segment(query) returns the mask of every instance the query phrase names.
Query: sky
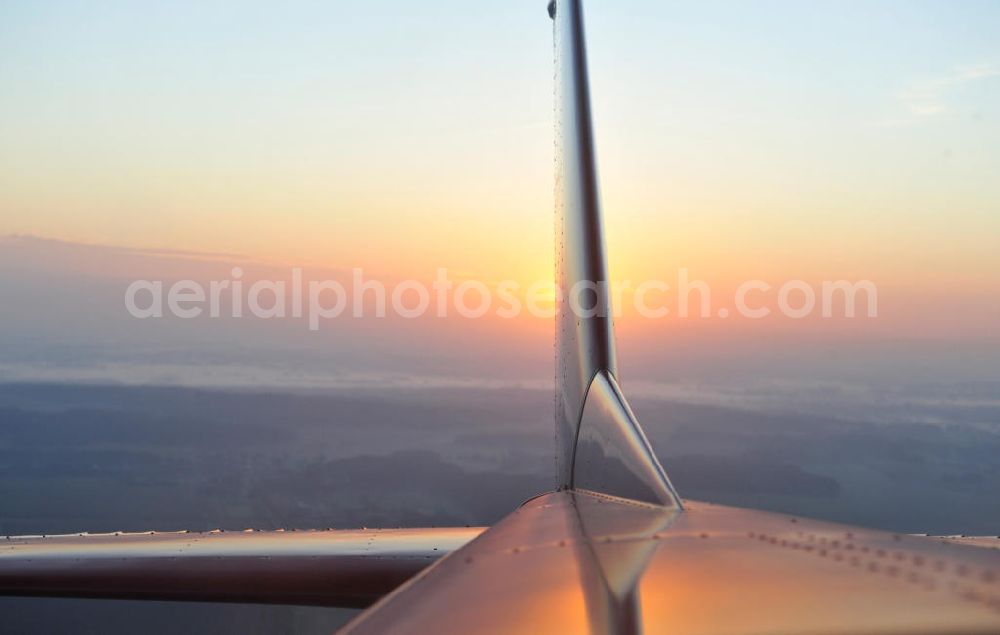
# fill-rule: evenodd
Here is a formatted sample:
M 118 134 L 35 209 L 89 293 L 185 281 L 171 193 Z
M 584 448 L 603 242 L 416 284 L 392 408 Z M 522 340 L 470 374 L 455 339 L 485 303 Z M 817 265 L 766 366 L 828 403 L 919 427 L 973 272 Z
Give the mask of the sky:
M 379 2 L 5 2 L 0 8 L 0 245 L 7 296 L 0 323 L 17 348 L 65 357 L 66 346 L 112 336 L 107 316 L 121 317 L 120 287 L 140 258 L 143 275 L 211 277 L 236 262 L 261 272 L 296 266 L 336 272 L 356 267 L 388 279 L 429 279 L 440 266 L 469 279 L 530 281 L 552 278 L 552 42 L 543 0 L 484 3 L 387 1 Z M 845 374 L 877 365 L 884 375 L 952 350 L 955 358 L 937 374 L 953 373 L 969 355 L 979 355 L 969 378 L 994 379 L 1000 357 L 1000 38 L 1000 6 L 993 2 L 758 3 L 636 1 L 586 3 L 594 109 L 612 277 L 674 280 L 681 266 L 726 294 L 742 280 L 870 280 L 878 284 L 880 316 L 874 320 L 648 322 L 627 314 L 619 322 L 619 336 L 643 378 L 676 372 L 670 361 L 716 359 L 727 368 L 763 347 L 782 359 L 801 354 L 810 361 L 791 365 L 790 375 L 821 376 L 832 343 L 869 355 Z M 538 349 L 524 375 L 541 376 L 551 327 L 528 319 L 477 325 L 355 325 L 348 365 L 397 346 L 417 360 L 442 349 L 469 365 L 498 356 L 517 374 L 517 356 Z M 215 332 L 201 322 L 191 327 L 135 327 L 142 337 L 189 348 Z M 104 305 L 56 298 L 81 277 L 110 281 Z M 303 334 L 302 351 L 331 345 Z M 241 325 L 253 341 L 275 337 Z M 7 347 L 7 365 L 24 363 Z M 878 366 L 888 349 L 893 364 Z

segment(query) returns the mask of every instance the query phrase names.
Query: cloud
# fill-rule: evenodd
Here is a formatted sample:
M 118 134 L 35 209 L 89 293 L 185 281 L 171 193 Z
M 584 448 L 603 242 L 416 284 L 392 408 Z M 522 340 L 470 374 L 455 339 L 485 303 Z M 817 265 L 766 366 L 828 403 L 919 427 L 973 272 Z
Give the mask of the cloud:
M 30 234 L 13 234 L 0 235 L 0 248 L 9 247 L 15 247 L 20 245 L 38 248 L 56 248 L 86 250 L 102 250 L 110 253 L 212 260 L 217 260 L 221 259 L 239 261 L 249 259 L 246 255 L 233 253 L 157 248 L 139 248 L 102 244 L 85 243 L 38 236 Z
M 923 122 L 952 112 L 955 93 L 965 85 L 1000 76 L 1000 64 L 979 64 L 956 68 L 948 75 L 912 81 L 896 94 L 896 98 L 905 112 L 904 116 L 894 118 L 883 122 L 884 125 L 909 125 Z
M 968 81 L 996 76 L 1000 76 L 1000 65 L 981 64 L 981 65 L 966 67 L 958 69 L 958 78 L 963 81 Z

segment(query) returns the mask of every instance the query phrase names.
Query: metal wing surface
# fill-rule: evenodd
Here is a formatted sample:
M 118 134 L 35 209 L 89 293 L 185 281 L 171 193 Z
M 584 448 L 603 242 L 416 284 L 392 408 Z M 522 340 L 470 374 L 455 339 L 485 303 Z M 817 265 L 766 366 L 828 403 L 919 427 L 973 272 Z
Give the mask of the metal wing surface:
M 901 535 L 781 515 L 688 501 L 683 511 L 581 491 L 563 491 L 536 498 L 467 545 L 432 566 L 357 619 L 346 631 L 352 635 L 402 633 L 577 633 L 703 635 L 748 634 L 1000 633 L 1000 551 L 958 546 L 930 538 Z

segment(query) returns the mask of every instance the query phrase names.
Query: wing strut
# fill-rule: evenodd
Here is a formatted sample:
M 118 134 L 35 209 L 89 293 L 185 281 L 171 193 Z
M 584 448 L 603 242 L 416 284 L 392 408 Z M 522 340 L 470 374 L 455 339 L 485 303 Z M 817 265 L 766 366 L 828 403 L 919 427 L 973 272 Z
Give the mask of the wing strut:
M 548 9 L 554 23 L 555 71 L 555 197 L 556 275 L 559 303 L 556 331 L 555 383 L 556 387 L 555 437 L 558 489 L 592 488 L 607 494 L 681 508 L 681 502 L 618 385 L 619 372 L 615 348 L 594 138 L 582 8 L 580 0 L 553 0 Z

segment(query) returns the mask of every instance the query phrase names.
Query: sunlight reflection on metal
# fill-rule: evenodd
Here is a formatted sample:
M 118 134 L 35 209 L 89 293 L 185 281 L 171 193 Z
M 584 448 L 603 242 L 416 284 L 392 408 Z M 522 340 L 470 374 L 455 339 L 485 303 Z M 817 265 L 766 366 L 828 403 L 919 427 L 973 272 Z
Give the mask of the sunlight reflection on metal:
M 636 585 L 658 544 L 652 537 L 681 513 L 675 508 L 650 505 L 584 492 L 558 492 L 533 499 L 467 546 L 421 574 L 348 627 L 347 633 L 411 632 L 416 633 L 533 633 L 552 632 L 634 634 L 641 614 Z
M 572 503 L 582 539 L 576 543 L 577 553 L 591 631 L 619 635 L 629 635 L 643 632 L 638 583 L 657 546 L 654 540 L 633 540 L 603 541 L 602 537 L 610 534 L 603 525 L 606 517 L 602 507 L 588 505 L 583 493 L 573 493 Z M 660 509 L 636 507 L 645 518 L 637 517 L 633 522 L 639 536 L 652 536 L 665 529 L 677 514 Z

